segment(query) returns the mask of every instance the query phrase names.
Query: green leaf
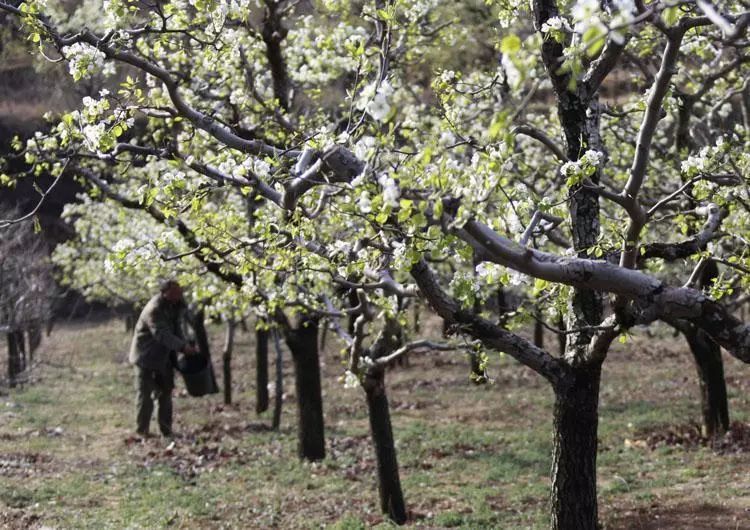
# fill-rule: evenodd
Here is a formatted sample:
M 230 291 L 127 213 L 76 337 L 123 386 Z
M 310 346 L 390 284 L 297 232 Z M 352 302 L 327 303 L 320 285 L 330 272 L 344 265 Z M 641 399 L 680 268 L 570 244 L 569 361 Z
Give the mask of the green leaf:
M 665 23 L 669 26 L 674 26 L 678 23 L 679 19 L 680 7 L 678 6 L 672 6 L 674 7 L 669 7 L 665 9 L 662 13 L 663 19 Z
M 590 58 L 598 55 L 605 43 L 604 33 L 597 27 L 592 25 L 587 29 L 582 38 L 585 45 L 586 53 Z
M 387 22 L 391 20 L 392 20 L 393 16 L 392 15 L 388 10 L 382 9 L 377 9 L 376 12 L 377 16 L 383 21 Z
M 490 126 L 488 131 L 488 135 L 491 141 L 494 141 L 500 138 L 505 132 L 507 128 L 507 121 L 509 110 L 505 110 L 498 113 L 493 120 L 492 124 Z
M 516 34 L 511 34 L 506 36 L 501 40 L 500 49 L 501 52 L 508 55 L 515 55 L 521 48 L 522 41 Z
M 381 210 L 377 215 L 375 219 L 376 223 L 383 224 L 387 221 L 389 213 L 387 210 Z

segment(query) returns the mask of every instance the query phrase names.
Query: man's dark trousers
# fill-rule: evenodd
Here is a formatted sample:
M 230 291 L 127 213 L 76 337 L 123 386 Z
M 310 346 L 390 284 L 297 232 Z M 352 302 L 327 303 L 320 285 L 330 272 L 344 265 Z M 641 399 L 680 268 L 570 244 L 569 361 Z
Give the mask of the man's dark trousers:
M 157 416 L 160 430 L 163 435 L 168 436 L 172 434 L 172 391 L 174 387 L 174 373 L 171 366 L 165 371 L 159 371 L 140 367 L 136 365 L 136 396 L 137 418 L 137 429 L 140 434 L 148 434 L 150 422 L 154 406 L 153 397 L 157 399 L 158 407 Z

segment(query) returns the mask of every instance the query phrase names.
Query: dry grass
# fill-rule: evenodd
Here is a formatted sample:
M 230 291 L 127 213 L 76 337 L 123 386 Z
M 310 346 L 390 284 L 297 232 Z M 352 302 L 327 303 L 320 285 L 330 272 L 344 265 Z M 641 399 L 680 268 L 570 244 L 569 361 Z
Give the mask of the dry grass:
M 197 399 L 178 392 L 176 399 L 176 428 L 181 434 L 174 443 L 157 438 L 142 442 L 132 440 L 132 370 L 124 361 L 129 339 L 119 322 L 71 325 L 57 331 L 43 345 L 34 383 L 0 400 L 0 526 L 11 528 L 343 528 L 388 527 L 378 512 L 374 465 L 362 393 L 344 389 L 338 379 L 344 368 L 333 343 L 324 356 L 324 402 L 327 425 L 328 459 L 317 465 L 298 463 L 295 454 L 295 414 L 290 364 L 285 365 L 287 392 L 281 432 L 267 432 L 268 416 L 256 417 L 253 411 L 252 334 L 241 334 L 236 348 L 236 404 L 223 407 L 220 395 Z M 545 528 L 550 458 L 551 392 L 540 378 L 507 358 L 492 358 L 493 385 L 477 388 L 468 381 L 465 359 L 445 354 L 414 357 L 409 368 L 393 371 L 388 378 L 404 490 L 412 516 L 410 526 L 429 528 Z M 642 432 L 698 422 L 697 384 L 692 363 L 682 344 L 669 337 L 639 340 L 615 349 L 606 363 L 602 392 L 599 468 L 601 518 L 606 528 L 750 528 L 750 454 L 718 454 L 706 447 L 649 446 L 641 441 Z M 750 369 L 729 358 L 726 362 L 733 418 L 745 422 L 750 418 Z M 213 337 L 218 341 L 222 330 L 214 329 Z

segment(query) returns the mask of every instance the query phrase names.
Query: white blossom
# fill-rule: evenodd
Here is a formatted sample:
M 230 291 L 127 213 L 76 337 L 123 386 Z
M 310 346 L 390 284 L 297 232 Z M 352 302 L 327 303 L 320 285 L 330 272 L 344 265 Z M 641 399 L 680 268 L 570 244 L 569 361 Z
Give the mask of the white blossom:
M 63 54 L 69 59 L 69 72 L 77 82 L 77 80 L 89 77 L 98 71 L 103 70 L 106 57 L 104 53 L 87 43 L 77 42 L 70 46 L 66 46 L 62 48 Z
M 105 123 L 97 123 L 84 126 L 82 131 L 87 147 L 93 151 L 98 151 L 101 140 L 106 133 Z
M 543 23 L 540 29 L 541 33 L 546 34 L 552 31 L 571 31 L 570 23 L 563 17 L 557 16 L 555 17 L 550 17 L 547 21 Z
M 397 207 L 399 205 L 400 191 L 394 179 L 385 175 L 381 175 L 378 179 L 378 182 L 383 189 L 383 198 L 385 203 L 393 207 Z
M 344 387 L 348 389 L 356 388 L 360 386 L 360 381 L 358 377 L 354 373 L 349 370 L 347 370 L 344 375 Z
M 372 207 L 371 201 L 369 195 L 367 191 L 363 191 L 360 196 L 357 203 L 359 211 L 363 214 L 371 213 Z
M 392 85 L 387 81 L 383 81 L 377 88 L 374 94 L 365 107 L 365 109 L 376 121 L 382 121 L 386 119 L 390 113 L 391 109 L 391 97 L 394 92 Z M 364 92 L 369 92 L 366 88 Z

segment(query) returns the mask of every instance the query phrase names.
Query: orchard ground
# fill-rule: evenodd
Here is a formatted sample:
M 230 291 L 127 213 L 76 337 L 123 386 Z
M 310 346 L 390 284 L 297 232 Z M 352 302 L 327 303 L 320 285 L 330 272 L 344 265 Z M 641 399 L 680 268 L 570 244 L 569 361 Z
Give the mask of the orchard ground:
M 0 528 L 351 528 L 391 527 L 379 514 L 373 451 L 370 443 L 364 396 L 360 389 L 345 389 L 339 379 L 344 370 L 338 344 L 331 339 L 323 356 L 324 400 L 328 457 L 319 464 L 300 463 L 296 457 L 296 415 L 290 359 L 285 351 L 285 398 L 281 432 L 269 432 L 270 412 L 257 418 L 253 400 L 254 333 L 239 332 L 234 359 L 236 404 L 224 407 L 220 393 L 206 398 L 187 397 L 179 381 L 175 402 L 177 439 L 133 439 L 133 373 L 125 358 L 130 338 L 119 321 L 71 324 L 57 328 L 40 349 L 33 383 L 0 398 Z M 552 413 L 550 388 L 543 380 L 508 357 L 492 356 L 490 370 L 495 383 L 480 388 L 469 382 L 467 360 L 456 353 L 412 355 L 410 367 L 393 369 L 387 377 L 404 491 L 410 511 L 411 528 L 546 528 Z M 734 431 L 715 448 L 705 446 L 698 437 L 699 405 L 696 371 L 684 342 L 661 329 L 662 338 L 639 337 L 613 349 L 605 366 L 601 399 L 599 474 L 600 518 L 606 528 L 750 529 L 750 367 L 724 356 Z M 212 333 L 217 374 L 222 330 L 215 326 Z

